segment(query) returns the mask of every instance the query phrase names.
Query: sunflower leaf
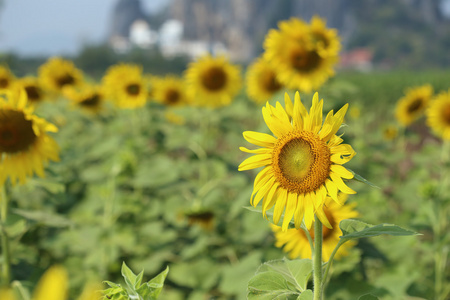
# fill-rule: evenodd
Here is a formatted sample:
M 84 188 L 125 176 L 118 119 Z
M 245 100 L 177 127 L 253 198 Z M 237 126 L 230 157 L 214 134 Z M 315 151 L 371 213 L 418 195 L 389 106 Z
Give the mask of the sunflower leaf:
M 371 294 L 367 294 L 363 295 L 361 297 L 360 296 L 358 300 L 378 300 L 379 298 Z
M 299 300 L 313 300 L 313 294 L 312 290 L 307 290 L 303 292 L 302 292 L 298 298 L 296 299 Z
M 351 172 L 352 173 L 354 177 L 352 178 L 355 180 L 366 184 L 370 186 L 375 188 L 379 189 L 381 188 L 367 180 L 360 175 L 354 172 L 354 171 L 347 168 L 347 170 Z
M 339 238 L 346 240 L 378 236 L 382 234 L 386 234 L 396 236 L 401 236 L 416 235 L 417 233 L 392 224 L 385 224 L 373 225 L 357 220 L 347 219 L 340 222 L 339 226 L 343 233 L 343 235 Z

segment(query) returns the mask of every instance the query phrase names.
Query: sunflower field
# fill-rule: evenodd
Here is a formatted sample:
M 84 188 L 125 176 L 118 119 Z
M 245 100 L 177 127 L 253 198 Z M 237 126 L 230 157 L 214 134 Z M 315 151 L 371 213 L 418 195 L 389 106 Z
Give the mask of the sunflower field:
M 225 56 L 206 54 L 191 62 L 182 74 L 152 75 L 138 64 L 122 63 L 109 67 L 100 78 L 84 72 L 68 59 L 54 56 L 27 77 L 18 77 L 5 65 L 0 66 L 0 189 L 1 279 L 0 300 L 133 299 L 191 300 L 212 299 L 329 299 L 444 300 L 450 298 L 450 71 L 440 70 L 417 72 L 400 71 L 361 73 L 336 70 L 341 46 L 338 31 L 326 27 L 325 20 L 315 16 L 309 23 L 295 18 L 283 21 L 267 33 L 263 46 L 265 52 L 248 66 L 238 66 Z

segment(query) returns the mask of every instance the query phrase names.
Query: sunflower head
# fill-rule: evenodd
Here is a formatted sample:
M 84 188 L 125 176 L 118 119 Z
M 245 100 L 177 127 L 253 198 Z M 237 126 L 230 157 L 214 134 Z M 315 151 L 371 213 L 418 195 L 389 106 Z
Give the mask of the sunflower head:
M 108 98 L 112 100 L 119 108 L 134 108 L 143 107 L 146 103 L 148 94 L 147 83 L 144 78 L 142 73 L 142 69 L 140 66 L 131 64 L 119 64 L 109 68 L 102 80 L 102 83 Z
M 42 102 L 46 97 L 46 93 L 38 79 L 39 78 L 29 76 L 27 77 L 21 78 L 19 79 L 15 82 L 19 87 L 24 89 L 27 95 L 28 102 L 31 104 L 36 104 Z
M 284 217 L 281 229 L 286 230 L 293 217 L 298 229 L 304 219 L 307 228 L 311 228 L 315 213 L 327 228 L 333 228 L 322 209 L 327 195 L 339 203 L 337 195 L 339 189 L 342 193 L 351 194 L 356 193 L 346 185 L 342 179 L 353 179 L 353 174 L 341 165 L 349 161 L 355 154 L 351 146 L 347 144 L 342 144 L 343 140 L 336 134 L 342 123 L 349 104 L 344 105 L 338 112 L 329 111 L 324 121 L 322 116 L 323 100 L 319 101 L 317 92 L 313 97 L 313 101 L 309 114 L 301 101 L 298 91 L 295 96 L 294 105 L 289 96 L 285 95 L 285 109 L 278 101 L 275 107 L 267 103 L 263 110 L 263 116 L 266 123 L 273 135 L 248 131 L 244 132 L 244 138 L 249 142 L 262 148 L 252 150 L 242 147 L 241 151 L 256 154 L 242 162 L 239 167 L 240 171 L 264 167 L 255 178 L 254 190 L 251 196 L 251 204 L 255 206 L 263 199 L 262 209 L 264 214 L 274 206 L 273 223 L 278 224 L 284 211 Z
M 398 101 L 395 113 L 398 121 L 401 125 L 405 126 L 409 125 L 421 117 L 424 113 L 433 95 L 433 89 L 431 85 L 427 84 L 419 87 L 410 88 L 406 90 L 405 96 Z
M 64 87 L 72 86 L 76 86 L 82 83 L 83 79 L 83 75 L 81 71 L 70 61 L 59 57 L 51 57 L 46 63 L 39 67 L 39 78 L 44 88 L 52 92 L 60 93 Z
M 39 281 L 33 296 L 33 300 L 59 300 L 67 298 L 68 284 L 68 275 L 66 271 L 63 267 L 59 266 L 54 266 L 47 270 L 44 274 Z
M 21 183 L 25 183 L 27 177 L 32 176 L 34 172 L 39 176 L 44 177 L 44 165 L 50 160 L 57 161 L 59 148 L 56 143 L 51 137 L 47 135 L 47 132 L 56 132 L 57 128 L 53 125 L 38 117 L 33 114 L 33 109 L 27 105 L 27 93 L 22 89 L 13 89 L 9 90 L 2 90 L 0 97 L 0 171 L 0 185 L 9 177 L 11 180 L 12 184 Z
M 218 57 L 214 57 L 207 55 L 202 57 L 195 62 L 190 63 L 185 74 L 187 86 L 192 98 L 195 99 L 195 105 L 214 107 L 228 105 L 232 99 L 239 91 L 241 87 L 240 67 L 230 64 L 226 58 L 222 56 Z
M 278 24 L 279 30 L 271 29 L 264 40 L 264 47 L 265 51 L 264 56 L 276 71 L 278 79 L 281 83 L 289 88 L 298 89 L 302 91 L 309 92 L 323 84 L 330 76 L 334 75 L 333 67 L 338 60 L 338 52 L 340 48 L 340 43 L 335 31 L 326 29 L 324 21 L 316 17 L 312 19 L 311 26 L 296 18 L 292 18 L 287 21 L 283 21 Z
M 450 140 L 450 90 L 440 93 L 436 98 L 432 100 L 426 112 L 427 125 L 439 136 L 446 140 Z
M 190 210 L 185 212 L 185 217 L 187 218 L 189 225 L 193 225 L 196 224 L 203 228 L 204 229 L 208 230 L 212 230 L 214 226 L 214 212 L 208 209 L 204 208 L 199 208 L 201 209 Z
M 168 75 L 167 77 L 154 79 L 153 96 L 156 101 L 160 103 L 170 107 L 181 106 L 186 105 L 191 103 L 191 99 L 189 94 L 187 92 L 185 82 L 182 78 L 179 78 L 175 76 Z
M 332 226 L 332 228 L 323 227 L 323 260 L 328 261 L 335 247 L 338 243 L 343 233 L 338 226 L 341 221 L 345 219 L 354 218 L 358 216 L 358 214 L 353 205 L 344 204 L 346 200 L 347 196 L 343 194 L 338 195 L 340 201 L 343 205 L 338 204 L 329 197 L 326 198 L 325 204 L 323 207 L 323 211 Z M 305 233 L 303 229 L 298 229 L 294 228 L 283 231 L 281 227 L 271 224 L 272 229 L 275 235 L 276 243 L 276 247 L 283 248 L 283 251 L 287 252 L 289 257 L 292 259 L 301 258 L 311 258 L 311 249 Z M 336 260 L 348 254 L 348 249 L 352 247 L 355 243 L 346 243 L 340 248 L 336 254 Z M 309 230 L 309 233 L 314 241 L 314 230 Z
M 247 93 L 251 99 L 258 103 L 263 103 L 267 101 L 283 88 L 283 85 L 279 81 L 276 75 L 276 71 L 264 58 L 260 57 L 251 64 L 248 68 L 246 75 L 246 79 Z
M 101 86 L 96 86 L 85 83 L 76 88 L 74 87 L 68 87 L 63 90 L 64 96 L 69 99 L 72 103 L 81 108 L 85 111 L 96 114 L 102 110 L 104 102 L 104 93 Z
M 9 88 L 14 81 L 15 80 L 15 76 L 12 73 L 8 67 L 0 65 L 0 89 L 5 89 Z

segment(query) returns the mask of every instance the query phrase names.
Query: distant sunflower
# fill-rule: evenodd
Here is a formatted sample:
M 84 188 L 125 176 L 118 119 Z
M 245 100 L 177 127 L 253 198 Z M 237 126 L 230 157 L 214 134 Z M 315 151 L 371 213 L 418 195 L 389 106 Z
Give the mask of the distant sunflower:
M 264 56 L 272 65 L 277 71 L 279 81 L 290 89 L 297 89 L 304 92 L 309 92 L 320 87 L 327 79 L 335 73 L 333 68 L 338 60 L 337 54 L 329 54 L 333 51 L 325 51 L 325 47 L 323 42 L 319 43 L 312 39 L 310 33 L 310 28 L 307 24 L 300 20 L 292 17 L 290 20 L 279 22 L 279 30 L 271 29 L 268 33 L 263 44 L 265 51 Z
M 263 103 L 267 101 L 283 88 L 283 85 L 279 82 L 277 78 L 275 69 L 267 61 L 262 58 L 259 58 L 249 66 L 247 71 L 246 76 L 247 93 L 251 99 L 258 103 Z
M 202 57 L 195 62 L 190 63 L 185 75 L 188 88 L 196 104 L 200 106 L 205 106 L 214 107 L 228 105 L 241 88 L 241 82 L 240 69 L 238 66 L 230 64 L 226 58 L 222 56 L 218 57 L 211 57 L 210 54 Z
M 340 40 L 336 29 L 330 29 L 326 27 L 326 21 L 317 16 L 313 16 L 311 20 L 310 29 L 310 34 L 317 49 L 319 54 L 324 57 L 329 56 L 337 56 L 341 48 Z
M 295 95 L 295 103 L 285 94 L 285 109 L 278 101 L 274 107 L 268 103 L 262 110 L 265 122 L 274 135 L 249 131 L 243 133 L 244 137 L 248 142 L 263 147 L 255 150 L 240 147 L 241 151 L 256 154 L 242 162 L 239 167 L 240 171 L 264 167 L 255 178 L 254 188 L 250 201 L 254 207 L 263 199 L 262 210 L 264 216 L 271 207 L 275 206 L 273 218 L 274 224 L 278 224 L 285 209 L 282 225 L 283 232 L 287 229 L 290 221 L 294 218 L 296 228 L 300 228 L 303 217 L 307 228 L 311 228 L 315 213 L 326 227 L 332 227 L 322 209 L 327 195 L 338 202 L 337 194 L 339 190 L 347 194 L 356 193 L 343 182 L 342 178 L 349 179 L 353 178 L 353 174 L 341 165 L 349 161 L 356 154 L 349 144 L 342 144 L 343 140 L 336 134 L 341 125 L 348 107 L 348 103 L 335 114 L 330 110 L 322 125 L 322 117 L 323 99 L 319 102 L 317 92 L 313 98 L 312 105 L 309 114 L 304 106 L 297 91 Z
M 24 89 L 27 95 L 27 97 L 29 104 L 35 104 L 41 102 L 45 99 L 46 95 L 45 91 L 43 90 L 38 78 L 29 76 L 30 77 L 26 77 L 18 79 L 17 79 L 15 83 L 20 87 Z
M 191 100 L 186 90 L 185 81 L 182 79 L 175 76 L 167 76 L 163 78 L 159 78 L 154 80 L 153 95 L 154 99 L 158 102 L 170 107 L 176 106 L 180 106 L 185 105 L 191 103 Z
M 103 109 L 104 99 L 104 93 L 101 87 L 88 84 L 85 83 L 81 86 L 77 88 L 71 87 L 65 88 L 63 92 L 65 97 L 72 101 L 76 105 L 86 111 L 93 113 L 98 113 Z
M 185 216 L 187 219 L 189 223 L 189 225 L 193 225 L 196 224 L 203 228 L 204 229 L 208 230 L 212 230 L 214 226 L 214 212 L 210 210 L 205 208 L 201 208 L 201 209 L 192 210 L 185 212 Z
M 432 100 L 427 110 L 426 109 L 427 124 L 436 134 L 440 136 L 445 140 L 450 140 L 450 89 L 449 91 L 440 93 L 434 100 Z
M 10 70 L 10 69 L 4 66 L 0 66 L 0 89 L 6 89 L 10 87 L 12 83 L 15 79 L 15 77 Z
M 108 98 L 112 100 L 118 108 L 134 108 L 143 107 L 146 103 L 148 95 L 147 84 L 143 76 L 141 67 L 133 64 L 119 64 L 109 68 L 102 80 Z
M 424 114 L 425 110 L 433 95 L 433 89 L 431 85 L 427 84 L 419 87 L 409 88 L 406 92 L 405 96 L 400 99 L 397 104 L 396 111 L 396 117 L 399 123 L 404 126 L 408 126 L 419 118 Z
M 43 119 L 33 115 L 33 109 L 27 106 L 27 99 L 26 92 L 22 89 L 18 90 L 3 90 L 0 94 L 0 182 L 2 185 L 9 176 L 13 185 L 18 182 L 23 184 L 27 178 L 35 173 L 40 177 L 44 177 L 44 166 L 49 160 L 58 161 L 59 159 L 58 154 L 59 148 L 55 141 L 46 132 L 56 132 L 57 128 Z
M 82 71 L 75 67 L 75 65 L 71 61 L 63 59 L 59 57 L 51 57 L 46 63 L 39 67 L 39 78 L 41 82 L 43 87 L 49 91 L 58 93 L 62 91 L 63 87 L 71 86 L 75 86 L 83 82 L 83 76 Z
M 358 213 L 354 209 L 354 205 L 340 205 L 333 201 L 327 196 L 323 210 L 333 228 L 332 229 L 323 226 L 323 258 L 322 256 L 323 261 L 328 261 L 334 249 L 338 243 L 343 233 L 342 232 L 338 225 L 342 220 L 357 217 Z M 300 258 L 311 258 L 312 255 L 310 245 L 303 229 L 289 229 L 283 232 L 281 227 L 271 224 L 272 229 L 274 232 L 276 240 L 275 246 L 279 248 L 284 247 L 283 251 L 288 253 L 289 258 L 293 259 Z M 338 259 L 348 254 L 348 249 L 354 246 L 355 242 L 345 242 L 339 249 L 335 257 Z M 343 204 L 347 197 L 340 194 L 339 199 Z M 310 234 L 314 241 L 314 230 L 309 230 Z

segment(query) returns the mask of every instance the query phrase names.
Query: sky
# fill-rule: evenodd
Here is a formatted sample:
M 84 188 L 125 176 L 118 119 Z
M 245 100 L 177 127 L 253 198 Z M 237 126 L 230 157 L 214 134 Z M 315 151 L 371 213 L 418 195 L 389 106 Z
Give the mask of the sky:
M 11 51 L 23 56 L 75 54 L 83 44 L 92 43 L 99 43 L 106 40 L 109 28 L 111 15 L 117 0 L 3 0 L 3 6 L 0 10 L 0 53 Z M 148 12 L 154 12 L 167 4 L 170 0 L 141 0 L 144 10 Z

